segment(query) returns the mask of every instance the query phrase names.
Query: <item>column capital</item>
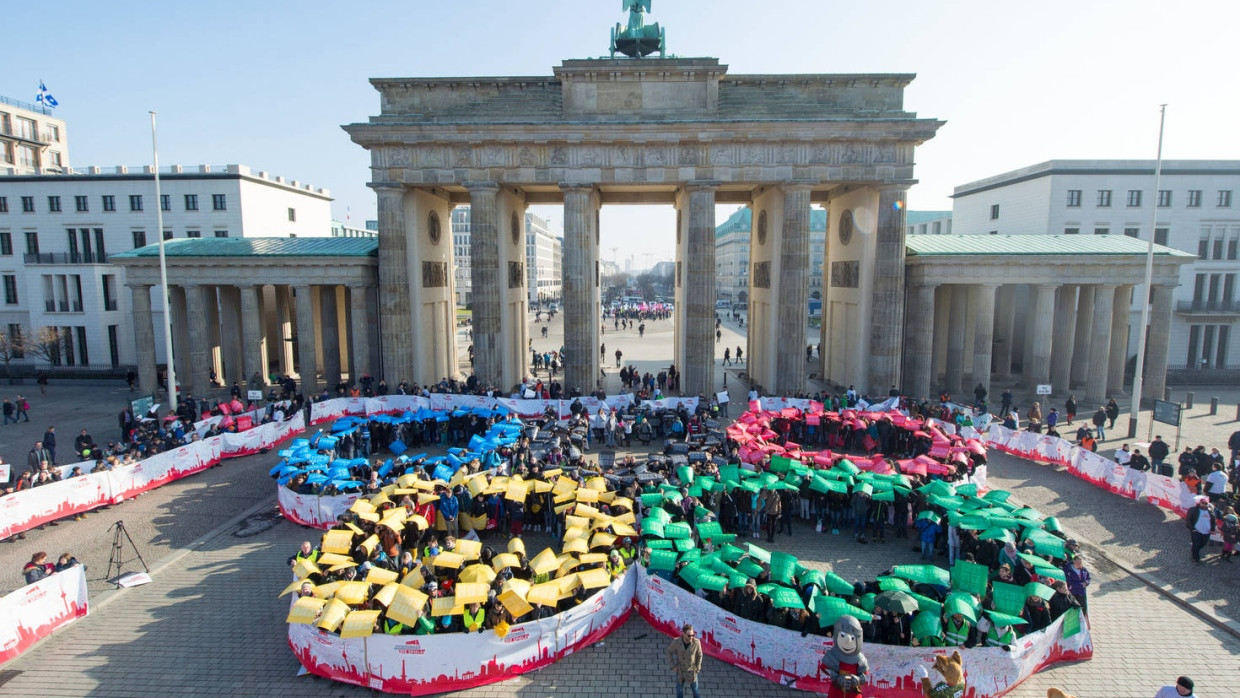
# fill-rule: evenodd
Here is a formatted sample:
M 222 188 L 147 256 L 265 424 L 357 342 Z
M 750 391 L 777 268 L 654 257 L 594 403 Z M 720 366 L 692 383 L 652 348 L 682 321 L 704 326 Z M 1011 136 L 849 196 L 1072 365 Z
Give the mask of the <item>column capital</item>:
M 1041 291 L 1049 290 L 1052 291 L 1059 289 L 1063 284 L 1034 284 L 1033 287 Z
M 817 181 L 799 180 L 790 180 L 792 181 L 781 182 L 777 187 L 786 192 L 812 192 L 813 189 L 821 183 Z
M 497 193 L 501 186 L 496 182 L 466 182 L 461 184 L 472 196 L 475 192 L 484 193 Z
M 132 290 L 144 289 L 148 290 L 159 284 L 153 284 L 134 282 L 126 282 L 125 286 Z
M 881 194 L 900 193 L 906 193 L 912 185 L 911 183 L 905 182 L 903 183 L 885 183 L 874 185 L 873 188 Z
M 379 182 L 371 182 L 366 185 L 377 192 L 385 192 L 389 193 L 398 192 L 402 192 L 406 189 L 405 185 L 401 183 Z
M 588 182 L 578 183 L 565 182 L 558 184 L 559 189 L 564 193 L 571 192 L 581 194 L 581 193 L 590 194 L 597 191 L 597 184 Z
M 707 192 L 714 193 L 722 183 L 717 180 L 694 180 L 682 183 L 681 187 L 686 193 Z

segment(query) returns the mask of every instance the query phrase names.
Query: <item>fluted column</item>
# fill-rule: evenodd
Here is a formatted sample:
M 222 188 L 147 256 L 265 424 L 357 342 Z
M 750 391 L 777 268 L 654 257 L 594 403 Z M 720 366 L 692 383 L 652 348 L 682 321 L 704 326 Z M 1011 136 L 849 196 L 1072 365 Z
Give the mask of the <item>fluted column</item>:
M 995 378 L 1005 380 L 1011 377 L 1012 354 L 1014 341 L 1014 288 L 1009 285 L 1000 287 L 997 292 L 997 306 L 995 332 Z
M 1169 356 L 1169 345 L 1172 315 L 1172 298 L 1174 287 L 1169 285 L 1154 285 L 1152 293 L 1149 334 L 1144 372 L 1144 380 L 1143 395 L 1148 399 L 1163 399 L 1165 391 Z
M 1111 395 L 1123 393 L 1128 344 L 1130 299 L 1133 285 L 1121 285 L 1116 288 L 1114 294 L 1110 348 L 1108 366 L 1107 393 Z
M 993 353 L 994 326 L 997 284 L 983 284 L 974 287 L 975 307 L 973 357 L 973 382 L 982 384 L 989 392 L 991 381 L 991 370 Z
M 716 298 L 715 241 L 715 189 L 713 185 L 693 184 L 687 186 L 688 214 L 685 256 L 683 260 L 684 278 L 685 355 L 687 363 L 678 369 L 682 374 L 682 392 L 687 395 L 708 395 L 714 390 L 714 306 Z
M 316 337 L 317 333 L 312 295 L 315 287 L 308 285 L 299 285 L 294 288 L 297 341 L 297 355 L 299 370 L 301 392 L 306 395 L 319 393 L 319 383 L 316 371 L 318 360 L 316 353 Z
M 189 348 L 188 355 L 189 377 L 192 390 L 200 395 L 205 394 L 210 388 L 210 372 L 212 361 L 207 312 L 210 287 L 197 285 L 185 285 L 186 311 L 186 324 Z
M 470 236 L 474 372 L 481 386 L 503 387 L 503 366 L 502 307 L 503 279 L 500 267 L 500 249 L 497 205 L 498 185 L 494 183 L 467 184 L 470 197 Z M 588 383 L 584 389 L 588 390 L 594 383 Z
M 595 386 L 600 374 L 598 308 L 595 302 L 595 264 L 597 260 L 596 239 L 593 230 L 600 201 L 596 189 L 589 185 L 564 185 L 564 235 L 562 249 L 562 283 L 565 360 L 564 372 L 565 388 L 586 394 Z
M 351 342 L 349 356 L 350 361 L 349 372 L 350 380 L 356 385 L 361 376 L 371 374 L 372 369 L 370 365 L 370 326 L 367 318 L 368 314 L 368 289 L 361 285 L 349 286 L 349 321 Z
M 1032 386 L 1050 383 L 1050 367 L 1052 351 L 1054 309 L 1056 285 L 1038 285 L 1033 287 L 1033 321 L 1030 331 L 1032 335 L 1029 339 L 1032 345 L 1030 365 L 1025 373 L 1025 380 Z
M 1054 347 L 1052 359 L 1051 382 L 1056 394 L 1069 394 L 1071 390 L 1071 375 L 1076 323 L 1075 311 L 1077 290 L 1075 286 L 1066 285 L 1059 288 L 1057 295 L 1054 323 Z
M 403 186 L 372 183 L 378 197 L 378 217 L 379 301 L 381 361 L 380 375 L 394 383 L 414 374 L 411 293 L 408 264 L 408 235 L 405 212 L 405 191 Z
M 240 289 L 235 286 L 218 286 L 218 297 L 220 308 L 220 322 L 221 328 L 220 349 L 225 369 L 221 373 L 221 384 L 227 387 L 236 382 L 244 389 L 248 375 L 244 369 L 244 346 L 242 342 L 242 317 Z
M 964 336 L 966 323 L 968 286 L 953 286 L 949 288 L 950 300 L 947 331 L 948 335 L 947 352 L 945 372 L 945 391 L 951 394 L 959 393 L 963 390 Z
M 1076 308 L 1073 356 L 1071 372 L 1072 378 L 1071 382 L 1074 387 L 1086 383 L 1088 373 L 1090 346 L 1090 341 L 1093 325 L 1093 319 L 1092 312 L 1096 288 L 1092 285 L 1084 285 L 1079 287 L 1079 291 Z
M 324 384 L 330 390 L 334 392 L 341 379 L 341 365 L 339 323 L 339 313 L 337 303 L 337 285 L 326 285 L 318 287 L 320 302 L 320 322 L 323 352 Z
M 906 394 L 917 399 L 929 397 L 932 380 L 933 352 L 935 333 L 934 323 L 935 313 L 935 294 L 937 285 L 923 283 L 910 288 L 908 313 L 909 323 L 906 342 L 906 364 L 908 368 L 908 375 L 905 382 Z
M 1092 403 L 1103 404 L 1107 395 L 1108 365 L 1111 348 L 1111 329 L 1115 287 L 1111 285 L 1100 285 L 1095 288 L 1093 312 L 1093 330 L 1091 334 L 1089 367 L 1086 384 L 1086 399 Z
M 809 269 L 810 187 L 806 185 L 783 186 L 784 200 L 782 222 L 779 276 L 778 323 L 780 340 L 777 346 L 777 364 L 775 388 L 778 394 L 795 393 L 804 390 L 807 363 L 804 358 L 806 335 Z
M 871 286 L 869 360 L 869 389 L 872 394 L 881 395 L 892 385 L 900 385 L 900 367 L 901 343 L 904 332 L 904 301 L 906 210 L 906 185 L 880 187 L 875 238 L 873 278 Z
M 140 390 L 145 393 L 155 393 L 158 389 L 155 341 L 154 335 L 150 285 L 130 285 L 132 297 L 132 320 L 134 328 L 136 358 Z M 170 363 L 172 357 L 167 357 Z
M 179 390 L 184 390 L 184 386 L 191 385 L 193 379 L 190 367 L 190 349 L 187 293 L 184 286 L 178 285 L 169 285 L 169 293 L 170 309 L 172 317 L 171 322 L 174 346 L 173 350 L 175 359 L 170 356 L 169 361 L 175 360 L 174 368 Z
M 262 285 L 240 286 L 241 334 L 244 374 L 241 378 L 242 384 L 247 384 L 250 377 L 257 373 L 260 377 L 260 384 L 267 384 L 268 352 L 266 336 L 263 330 Z

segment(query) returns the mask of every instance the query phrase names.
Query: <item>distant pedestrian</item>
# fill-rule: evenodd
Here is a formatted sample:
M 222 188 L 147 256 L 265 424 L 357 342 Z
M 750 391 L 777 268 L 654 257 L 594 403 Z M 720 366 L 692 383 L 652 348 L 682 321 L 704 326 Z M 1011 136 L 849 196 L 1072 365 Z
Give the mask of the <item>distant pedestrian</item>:
M 29 410 L 29 403 L 24 397 L 24 396 L 20 394 L 16 396 L 15 402 L 17 413 L 17 419 L 25 418 L 21 421 L 29 422 L 30 420 L 28 412 Z
M 42 442 L 43 446 L 48 452 L 50 456 L 49 461 L 52 465 L 56 463 L 56 443 L 55 426 L 49 426 L 43 436 Z
M 677 698 L 684 698 L 684 687 L 688 684 L 694 698 L 700 698 L 698 683 L 698 674 L 700 673 L 703 657 L 701 645 L 692 625 L 686 623 L 682 628 L 681 635 L 670 642 L 666 650 L 666 656 L 675 681 L 675 694 Z
M 1107 419 L 1105 408 L 1100 405 L 1092 417 L 1092 422 L 1094 425 L 1098 440 L 1105 441 L 1106 439 L 1105 431 Z
M 731 365 L 731 352 L 730 348 L 725 348 L 722 365 Z
M 1190 532 L 1191 542 L 1191 557 L 1196 564 L 1201 562 L 1201 552 L 1209 542 L 1211 534 L 1217 527 L 1217 522 L 1210 506 L 1209 497 L 1199 496 L 1196 499 L 1196 506 L 1188 511 L 1186 518 L 1186 523 Z
M 1063 570 L 1069 591 L 1074 598 L 1080 603 L 1082 611 L 1087 612 L 1087 588 L 1091 582 L 1091 575 L 1084 565 L 1084 559 L 1079 555 L 1074 557 L 1072 561 L 1064 566 Z
M 738 345 L 736 349 L 736 363 L 739 364 L 743 363 L 743 351 L 742 347 Z M 1240 436 L 1240 431 L 1236 433 Z M 1237 449 L 1240 449 L 1240 446 L 1237 446 Z
M 718 344 L 721 340 L 721 330 L 717 329 L 715 335 L 716 333 L 716 341 Z
M 1070 425 L 1073 423 L 1077 413 L 1077 401 L 1074 395 L 1070 395 L 1065 403 L 1065 411 L 1066 423 Z
M 621 350 L 617 349 L 615 352 L 616 368 L 620 368 L 622 364 L 622 358 L 623 354 Z
M 1113 430 L 1120 411 L 1116 399 L 1110 398 L 1105 408 L 1105 412 L 1109 421 L 1108 428 Z
M 1164 686 L 1155 694 L 1154 698 L 1194 698 L 1194 683 L 1191 678 L 1184 676 L 1180 676 L 1177 680 L 1176 684 L 1172 686 Z

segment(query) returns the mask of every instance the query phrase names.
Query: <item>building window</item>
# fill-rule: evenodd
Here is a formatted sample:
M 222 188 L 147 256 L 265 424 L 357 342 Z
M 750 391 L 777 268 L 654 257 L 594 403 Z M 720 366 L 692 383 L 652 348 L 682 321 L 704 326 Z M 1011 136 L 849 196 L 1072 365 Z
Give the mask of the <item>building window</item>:
M 1077 207 L 1081 206 L 1082 190 L 1073 189 L 1067 191 L 1067 207 Z
M 1228 242 L 1228 246 L 1227 259 L 1233 261 L 1237 260 L 1238 252 L 1238 247 L 1240 247 L 1240 228 L 1233 228 L 1231 237 Z
M 287 211 L 288 211 L 288 220 L 291 222 L 296 222 L 296 212 L 295 208 L 289 207 Z
M 1127 195 L 1127 207 L 1140 207 L 1142 204 L 1142 190 L 1128 190 Z
M 39 166 L 38 152 L 32 145 L 17 145 L 16 151 L 19 165 L 26 168 L 34 168 Z
M 170 195 L 166 194 L 160 194 L 160 205 L 161 211 L 170 211 Z
M 229 234 L 227 230 L 217 230 L 213 232 L 215 238 L 228 238 Z
M 115 197 L 112 195 L 102 195 L 101 200 L 102 210 L 105 212 L 115 212 Z
M 74 197 L 75 199 L 75 208 L 77 212 L 88 212 L 89 208 L 88 201 L 88 196 L 82 195 L 78 195 Z
M 198 230 L 187 230 L 187 237 L 192 239 L 197 238 L 201 238 L 201 232 Z
M 86 327 L 82 326 L 76 326 L 75 331 L 78 348 L 79 364 L 84 366 L 89 364 L 87 336 L 86 333 Z
M 1161 208 L 1171 207 L 1172 203 L 1172 190 L 1159 190 L 1158 195 L 1158 202 L 1157 206 Z
M 116 311 L 118 307 L 116 296 L 117 285 L 115 275 L 105 273 L 102 277 L 103 294 L 105 311 Z
M 26 254 L 33 254 L 37 255 L 39 252 L 39 241 L 37 232 L 25 232 L 26 244 Z
M 1109 235 L 1109 228 L 1105 227 L 1095 227 L 1093 231 L 1095 235 Z
M 138 212 L 143 210 L 142 195 L 129 195 L 129 207 L 131 211 Z
M 990 211 L 990 220 L 998 220 L 1000 213 L 1000 204 L 992 204 Z
M 12 149 L 11 144 L 7 142 L 0 142 L 0 164 L 12 164 L 13 160 Z
M 61 212 L 61 200 L 60 196 L 48 196 L 48 208 L 49 212 Z
M 147 246 L 145 231 L 141 230 L 136 230 L 132 231 L 133 243 L 133 247 L 136 249 Z
M 163 237 L 164 241 L 168 241 L 174 239 L 173 229 L 165 229 L 163 232 Z
M 226 210 L 226 194 L 213 194 L 212 196 L 213 210 L 218 211 L 222 211 Z
M 18 304 L 17 280 L 16 275 L 4 275 L 3 280 L 5 299 L 6 305 L 14 305 Z
M 54 151 L 49 151 L 50 163 L 52 167 L 58 168 L 62 168 L 62 157 L 61 153 Z
M 112 368 L 118 367 L 120 363 L 119 344 L 119 325 L 108 325 L 109 349 Z
M 37 141 L 37 128 L 34 120 L 19 117 L 17 118 L 18 130 L 18 136 L 26 140 Z
M 1168 228 L 1155 228 L 1155 244 L 1165 246 L 1168 244 L 1169 230 Z
M 21 196 L 22 210 L 25 213 L 31 213 L 35 211 L 34 196 Z
M 8 206 L 7 197 L 0 197 L 0 213 L 8 213 Z
M 11 232 L 0 232 L 0 255 L 7 256 L 11 256 L 13 253 Z
M 1193 208 L 1201 206 L 1202 190 L 1188 190 L 1188 198 L 1187 207 Z
M 1139 228 L 1133 227 L 1126 227 L 1124 230 L 1124 235 L 1130 237 L 1135 238 L 1139 238 Z
M 184 205 L 186 211 L 198 211 L 198 198 L 196 194 L 186 194 L 184 197 Z
M 1219 190 L 1218 193 L 1217 206 L 1226 208 L 1231 207 L 1232 197 L 1232 190 Z
M 1098 190 L 1097 195 L 1097 207 L 1110 207 L 1112 198 L 1112 190 Z
M 48 137 L 50 141 L 55 142 L 60 142 L 60 131 L 58 126 L 53 124 L 48 124 Z

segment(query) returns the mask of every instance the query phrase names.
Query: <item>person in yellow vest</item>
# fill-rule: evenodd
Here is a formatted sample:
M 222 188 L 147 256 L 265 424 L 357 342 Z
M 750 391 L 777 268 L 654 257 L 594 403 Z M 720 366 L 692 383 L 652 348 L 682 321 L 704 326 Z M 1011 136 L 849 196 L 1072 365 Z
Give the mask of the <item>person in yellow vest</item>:
M 623 575 L 627 568 L 618 551 L 613 550 L 610 554 L 606 567 L 608 573 L 613 581 Z
M 971 647 L 975 645 L 974 627 L 961 613 L 954 613 L 947 620 L 943 628 L 947 646 L 960 646 Z
M 432 536 L 429 540 L 427 545 L 423 548 L 422 552 L 423 564 L 430 567 L 432 559 L 439 555 L 441 551 L 439 546 L 437 537 Z
M 623 563 L 627 567 L 631 566 L 636 558 L 637 551 L 633 544 L 631 536 L 623 538 L 623 545 L 616 550 L 619 554 Z
M 984 633 L 986 647 L 1009 647 L 1015 644 L 1016 635 L 1011 625 L 1001 625 L 1000 621 L 1006 621 L 1008 617 L 1002 616 L 996 617 L 988 611 L 989 617 L 982 617 L 977 624 L 977 631 L 979 635 Z
M 406 627 L 404 624 L 389 618 L 384 615 L 379 623 L 380 630 L 385 634 L 394 635 L 402 634 Z
M 485 614 L 485 610 L 481 608 L 479 603 L 475 602 L 468 605 L 463 614 L 463 620 L 465 627 L 465 632 L 482 632 L 484 628 Z
M 311 562 L 316 562 L 321 552 L 319 548 L 313 546 L 310 541 L 303 541 L 299 550 L 295 555 L 289 558 L 288 562 L 290 566 L 295 566 L 300 560 L 308 560 Z

